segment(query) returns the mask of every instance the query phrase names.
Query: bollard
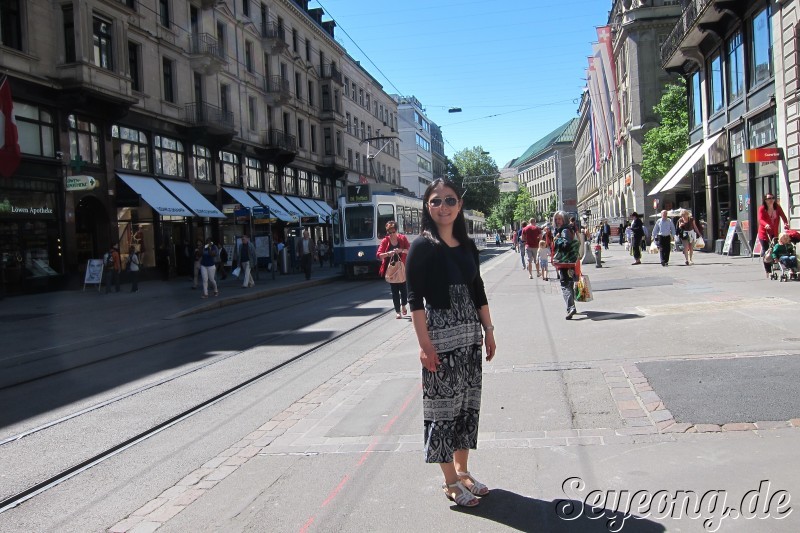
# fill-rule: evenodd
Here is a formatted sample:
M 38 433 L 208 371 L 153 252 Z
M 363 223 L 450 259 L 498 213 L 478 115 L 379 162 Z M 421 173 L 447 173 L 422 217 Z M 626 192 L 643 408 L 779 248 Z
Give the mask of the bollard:
M 601 256 L 602 254 L 602 247 L 600 244 L 596 244 L 595 246 L 594 244 L 594 255 L 596 263 L 596 268 L 601 268 L 602 266 Z
M 587 241 L 583 243 L 583 251 L 581 261 L 583 265 L 591 264 L 595 264 L 595 257 L 592 251 L 591 246 L 592 246 L 590 242 Z

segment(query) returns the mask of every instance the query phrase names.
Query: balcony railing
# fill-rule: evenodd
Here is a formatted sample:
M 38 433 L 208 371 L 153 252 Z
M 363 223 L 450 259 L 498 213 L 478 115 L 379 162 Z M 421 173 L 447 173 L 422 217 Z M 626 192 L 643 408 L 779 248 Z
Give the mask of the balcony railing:
M 265 145 L 269 148 L 278 148 L 295 153 L 297 150 L 296 136 L 288 134 L 281 130 L 275 129 L 270 129 L 265 132 Z
M 661 63 L 663 67 L 673 55 L 683 41 L 686 36 L 692 29 L 697 21 L 714 0 L 689 0 L 688 4 L 661 48 Z
M 330 64 L 320 65 L 319 70 L 321 79 L 329 79 L 341 84 L 343 83 L 343 79 L 342 72 L 338 70 L 335 64 L 329 63 Z
M 262 24 L 261 33 L 262 38 L 264 39 L 280 41 L 287 45 L 285 38 L 285 30 L 283 26 L 281 26 L 274 22 L 269 22 Z
M 285 79 L 280 76 L 269 76 L 264 78 L 264 88 L 265 92 L 275 94 L 284 94 L 284 93 L 288 96 L 290 92 L 289 81 Z
M 222 108 L 203 102 L 194 102 L 185 106 L 185 120 L 195 126 L 207 126 L 209 125 L 220 126 L 227 129 L 234 129 L 234 117 L 232 112 L 223 110 Z
M 219 45 L 217 39 L 210 34 L 206 33 L 200 33 L 191 35 L 191 53 L 195 55 L 206 55 L 215 57 L 221 60 L 225 60 L 224 50 Z

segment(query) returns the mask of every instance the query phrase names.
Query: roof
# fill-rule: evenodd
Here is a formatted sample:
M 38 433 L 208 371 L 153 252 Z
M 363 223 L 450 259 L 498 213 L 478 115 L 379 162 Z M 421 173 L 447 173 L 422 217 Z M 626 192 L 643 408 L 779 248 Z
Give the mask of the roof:
M 577 130 L 579 118 L 572 118 L 567 122 L 554 130 L 533 144 L 520 156 L 514 160 L 515 167 L 529 162 L 542 153 L 556 144 L 565 143 L 572 144 Z

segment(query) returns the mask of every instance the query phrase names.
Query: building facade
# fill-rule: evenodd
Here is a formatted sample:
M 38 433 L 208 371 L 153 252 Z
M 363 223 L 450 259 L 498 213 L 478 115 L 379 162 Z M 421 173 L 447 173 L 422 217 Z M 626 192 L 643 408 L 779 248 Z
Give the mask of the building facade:
M 787 0 L 773 5 L 776 13 L 773 19 L 773 44 L 775 68 L 776 124 L 778 145 L 783 148 L 784 165 L 779 168 L 779 185 L 786 188 L 781 190 L 781 197 L 785 198 L 784 207 L 794 228 L 800 223 L 800 134 L 800 80 L 797 75 L 800 67 L 798 40 L 800 36 L 800 0 Z
M 575 215 L 577 207 L 576 174 L 575 170 L 573 141 L 578 127 L 578 119 L 571 119 L 532 145 L 519 157 L 513 161 L 513 166 L 516 170 L 518 186 L 527 188 L 530 194 L 533 211 L 540 217 L 552 215 L 554 203 L 555 210 L 563 210 Z
M 766 192 L 777 193 L 787 211 L 796 217 L 785 161 L 745 162 L 748 149 L 776 148 L 794 137 L 788 132 L 796 130 L 796 110 L 791 107 L 796 89 L 795 75 L 792 69 L 795 37 L 774 36 L 774 27 L 787 23 L 793 28 L 794 9 L 787 6 L 786 19 L 779 3 L 767 0 L 718 2 L 713 0 L 694 0 L 684 3 L 684 11 L 661 48 L 662 65 L 665 70 L 683 75 L 687 80 L 689 103 L 689 150 L 674 168 L 651 192 L 652 197 L 662 200 L 660 205 L 693 208 L 696 217 L 705 223 L 707 241 L 724 239 L 731 221 L 736 220 L 748 244 L 754 241 L 757 229 L 756 214 Z M 776 40 L 787 42 L 789 63 L 775 60 L 783 46 L 773 48 Z M 779 141 L 779 127 L 787 133 Z
M 400 137 L 400 157 L 401 185 L 420 198 L 428 186 L 433 180 L 432 122 L 426 117 L 423 106 L 415 96 L 409 96 L 391 95 L 397 103 L 398 115 L 397 129 Z
M 447 158 L 444 149 L 444 141 L 441 128 L 431 121 L 431 148 L 433 171 L 433 180 L 445 177 L 447 173 Z
M 328 238 L 333 207 L 347 180 L 358 181 L 347 148 L 360 146 L 365 134 L 397 120 L 395 105 L 370 76 L 352 60 L 334 38 L 334 21 L 323 21 L 323 9 L 309 8 L 306 0 L 239 1 L 235 0 L 78 0 L 55 3 L 44 0 L 9 0 L 0 4 L 3 25 L 0 63 L 11 84 L 23 158 L 15 175 L 0 181 L 0 253 L 4 293 L 13 293 L 54 288 L 81 281 L 89 259 L 100 258 L 111 244 L 119 244 L 124 256 L 134 246 L 147 273 L 160 269 L 165 277 L 191 273 L 193 242 L 209 237 L 231 248 L 243 232 L 254 236 L 260 257 L 269 256 L 272 242 L 290 241 L 303 228 L 311 228 L 316 238 Z M 397 141 L 375 159 L 371 172 L 378 179 L 399 179 L 399 147 Z M 359 135 L 355 135 L 345 113 L 358 117 Z M 342 70 L 345 65 L 350 73 L 346 90 Z M 352 100 L 353 82 L 360 98 Z

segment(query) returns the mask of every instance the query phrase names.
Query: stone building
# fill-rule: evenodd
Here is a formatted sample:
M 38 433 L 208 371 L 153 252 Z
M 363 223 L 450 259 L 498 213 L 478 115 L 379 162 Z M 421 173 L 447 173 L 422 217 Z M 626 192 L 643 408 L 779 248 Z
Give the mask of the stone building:
M 401 185 L 420 198 L 434 178 L 433 170 L 432 123 L 427 117 L 422 103 L 415 96 L 408 96 L 392 95 L 397 104 L 398 114 L 397 128 L 400 138 L 400 155 Z

